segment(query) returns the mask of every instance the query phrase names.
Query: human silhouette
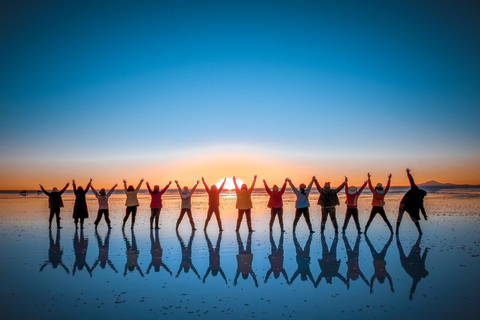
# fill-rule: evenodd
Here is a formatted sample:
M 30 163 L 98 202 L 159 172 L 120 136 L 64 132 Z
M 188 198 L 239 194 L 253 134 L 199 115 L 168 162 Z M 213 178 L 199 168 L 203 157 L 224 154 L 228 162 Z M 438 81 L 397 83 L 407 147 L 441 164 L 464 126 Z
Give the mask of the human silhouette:
M 49 198 L 49 207 L 50 211 L 49 222 L 49 228 L 51 228 L 52 221 L 54 216 L 56 217 L 57 228 L 62 228 L 60 224 L 60 209 L 64 206 L 63 201 L 61 196 L 69 186 L 69 183 L 67 183 L 62 190 L 58 190 L 55 186 L 51 192 L 47 192 L 41 184 L 39 184 L 40 187 L 44 194 L 45 193 Z
M 327 283 L 332 284 L 332 279 L 336 277 L 340 279 L 344 283 L 347 285 L 347 289 L 350 287 L 346 279 L 339 273 L 339 268 L 342 260 L 336 260 L 336 251 L 338 240 L 338 236 L 336 233 L 330 249 L 329 251 L 324 234 L 321 235 L 322 249 L 322 258 L 318 260 L 320 267 L 321 271 L 315 283 L 316 288 L 324 277 Z
M 222 231 L 219 232 L 217 239 L 216 245 L 217 246 L 213 247 L 212 243 L 208 236 L 207 232 L 205 230 L 205 238 L 208 246 L 209 254 L 209 266 L 203 278 L 203 283 L 205 283 L 206 278 L 211 272 L 212 276 L 216 276 L 220 273 L 224 280 L 226 284 L 228 283 L 226 276 L 223 270 L 220 265 L 220 248 L 222 235 Z
M 216 185 L 212 185 L 210 189 L 202 176 L 202 181 L 205 187 L 206 192 L 208 193 L 209 199 L 209 205 L 205 222 L 204 230 L 206 230 L 209 222 L 213 213 L 215 213 L 218 225 L 219 231 L 223 231 L 219 208 L 220 202 L 219 203 L 220 194 L 226 182 L 226 177 L 224 180 L 219 189 Z
M 359 264 L 359 251 L 360 239 L 361 239 L 360 235 L 357 236 L 355 244 L 353 250 L 352 249 L 346 236 L 347 235 L 343 235 L 343 238 L 347 254 L 348 259 L 346 263 L 348 268 L 347 273 L 347 289 L 350 285 L 350 280 L 354 281 L 360 278 L 365 282 L 367 286 L 369 286 L 369 282 L 360 269 Z
M 407 211 L 418 230 L 419 234 L 423 234 L 419 223 L 420 217 L 420 210 L 427 221 L 427 216 L 425 211 L 423 202 L 427 192 L 421 189 L 416 185 L 412 176 L 410 173 L 410 169 L 406 169 L 407 174 L 411 187 L 411 188 L 404 196 L 401 201 L 396 225 L 396 232 L 398 235 L 400 225 L 403 217 L 404 212 Z
M 80 219 L 80 225 L 83 230 L 84 219 L 88 217 L 88 211 L 86 201 L 86 196 L 91 184 L 92 180 L 91 178 L 85 189 L 85 191 L 80 185 L 77 189 L 76 185 L 75 180 L 72 180 L 72 184 L 75 196 L 75 199 L 73 213 L 73 218 L 75 223 L 75 227 L 78 228 L 78 222 Z
M 276 246 L 273 236 L 272 231 L 270 231 L 271 254 L 268 257 L 271 266 L 269 270 L 267 271 L 264 282 L 266 283 L 272 272 L 275 279 L 278 279 L 281 273 L 285 279 L 287 284 L 290 284 L 286 271 L 283 266 L 284 260 L 284 252 L 283 248 L 284 232 L 281 233 L 278 246 Z
M 138 263 L 138 260 L 139 250 L 137 249 L 137 245 L 135 235 L 133 229 L 131 229 L 131 233 L 132 243 L 130 244 L 129 240 L 126 235 L 124 230 L 122 227 L 122 231 L 124 239 L 126 246 L 126 257 L 127 259 L 125 264 L 124 273 L 123 275 L 126 276 L 127 272 L 127 270 L 131 272 L 135 270 L 135 269 L 139 272 L 142 277 L 144 277 L 144 275 Z
M 106 191 L 103 187 L 97 194 L 97 192 L 91 184 L 91 187 L 92 191 L 95 195 L 98 200 L 99 206 L 97 217 L 94 223 L 96 229 L 101 219 L 102 215 L 104 215 L 108 228 L 111 229 L 111 226 L 109 217 L 109 213 L 108 200 L 111 195 L 114 191 L 117 186 L 117 184 L 115 184 L 110 190 L 107 194 Z
M 60 231 L 57 227 L 56 237 L 54 242 L 51 229 L 49 232 L 49 238 L 50 242 L 48 254 L 48 259 L 42 265 L 39 271 L 40 273 L 49 263 L 54 270 L 60 265 L 69 275 L 69 270 L 66 266 L 62 261 L 63 252 L 63 248 L 60 243 Z
M 272 191 L 268 186 L 266 180 L 263 180 L 266 192 L 269 194 L 269 201 L 267 205 L 268 208 L 271 208 L 271 217 L 269 227 L 270 233 L 272 230 L 273 224 L 276 216 L 278 216 L 278 220 L 281 228 L 281 232 L 284 232 L 283 217 L 283 201 L 282 197 L 286 188 L 287 180 L 286 178 L 281 190 L 280 191 L 277 185 L 273 185 Z
M 78 229 L 76 229 L 73 241 L 73 243 L 75 254 L 75 260 L 73 268 L 72 275 L 74 276 L 77 269 L 80 271 L 85 267 L 88 273 L 92 276 L 92 270 L 86 262 L 86 258 L 88 246 L 88 238 L 84 237 L 83 229 L 80 230 L 80 236 L 78 233 Z
M 370 281 L 370 293 L 373 293 L 374 280 L 377 279 L 380 284 L 384 283 L 385 279 L 388 279 L 390 286 L 391 291 L 394 292 L 393 283 L 392 279 L 390 275 L 386 269 L 386 264 L 385 257 L 388 249 L 393 239 L 393 234 L 390 235 L 389 239 L 381 252 L 377 252 L 371 243 L 367 235 L 365 233 L 365 239 L 370 249 L 373 258 L 374 272 Z
M 255 174 L 252 184 L 249 189 L 246 184 L 242 184 L 241 188 L 238 187 L 235 176 L 233 176 L 233 182 L 235 186 L 236 195 L 237 195 L 236 207 L 238 210 L 238 215 L 236 227 L 236 231 L 239 231 L 242 219 L 245 213 L 249 232 L 253 232 L 251 221 L 251 210 L 253 206 L 251 198 L 252 191 L 253 192 L 257 177 Z
M 97 240 L 99 251 L 98 257 L 92 267 L 92 274 L 94 269 L 98 266 L 99 266 L 103 269 L 105 269 L 107 264 L 115 273 L 119 273 L 115 267 L 112 262 L 109 258 L 109 248 L 110 232 L 110 228 L 109 228 L 105 236 L 105 240 L 103 242 L 98 230 L 95 230 L 95 236 Z
M 199 274 L 194 266 L 192 262 L 191 253 L 193 241 L 194 240 L 195 230 L 192 230 L 188 244 L 189 245 L 185 245 L 185 244 L 177 229 L 176 234 L 181 246 L 182 258 L 176 277 L 178 277 L 183 269 L 184 273 L 188 273 L 191 268 L 196 275 L 200 280 L 201 278 Z
M 297 239 L 295 231 L 293 235 L 294 244 L 296 249 L 296 253 L 297 269 L 291 278 L 290 283 L 293 283 L 299 274 L 302 281 L 310 280 L 315 287 L 315 281 L 312 274 L 310 270 L 310 264 L 311 260 L 310 255 L 310 247 L 312 239 L 312 234 L 311 232 L 307 240 L 303 249 L 302 248 Z
M 125 178 L 123 181 L 124 185 L 124 188 L 126 196 L 126 204 L 125 202 L 126 209 L 126 213 L 124 218 L 123 221 L 122 230 L 125 226 L 126 222 L 131 214 L 132 215 L 131 224 L 131 229 L 135 228 L 134 227 L 135 220 L 137 209 L 139 205 L 137 195 L 144 180 L 145 179 L 141 179 L 136 189 L 135 187 L 134 189 L 133 185 L 129 185 L 127 189 L 127 186 Z
M 258 287 L 258 283 L 255 274 L 252 269 L 253 255 L 251 252 L 251 244 L 252 232 L 248 232 L 246 247 L 244 248 L 242 240 L 239 231 L 236 232 L 239 254 L 236 256 L 237 260 L 237 271 L 234 280 L 234 285 L 236 286 L 238 282 L 238 279 L 241 273 L 243 279 L 248 279 L 248 276 L 251 275 L 256 287 Z
M 151 251 L 151 263 L 150 263 L 146 273 L 148 274 L 153 266 L 155 272 L 159 272 L 162 266 L 170 275 L 172 275 L 172 273 L 162 260 L 163 250 L 161 246 L 159 235 L 159 230 L 155 228 L 155 235 L 154 237 L 153 230 L 154 229 L 150 229 Z
M 389 173 L 387 185 L 384 190 L 382 183 L 378 183 L 374 189 L 371 182 L 371 176 L 368 172 L 368 185 L 372 193 L 372 209 L 368 220 L 365 229 L 365 233 L 366 233 L 372 221 L 376 214 L 380 214 L 390 230 L 393 235 L 393 229 L 391 225 L 386 216 L 384 209 L 385 202 L 384 199 L 390 187 L 391 177 Z
M 400 256 L 401 265 L 410 277 L 412 277 L 412 285 L 410 290 L 409 299 L 412 300 L 413 298 L 413 294 L 415 293 L 417 285 L 422 278 L 426 278 L 429 273 L 425 267 L 425 263 L 427 255 L 429 248 L 424 249 L 423 255 L 421 255 L 421 251 L 420 244 L 422 236 L 420 233 L 416 242 L 412 247 L 410 252 L 408 256 L 406 256 L 402 247 L 398 234 L 397 233 L 396 240 L 398 249 Z
M 295 232 L 296 227 L 299 220 L 302 215 L 304 216 L 305 220 L 310 231 L 310 233 L 314 233 L 311 223 L 309 213 L 309 206 L 310 206 L 308 197 L 312 187 L 315 177 L 313 177 L 308 187 L 304 184 L 300 184 L 299 189 L 295 188 L 291 180 L 287 178 L 287 182 L 288 182 L 292 190 L 295 194 L 297 198 L 295 206 L 296 210 L 295 216 L 293 224 L 293 232 Z
M 321 207 L 322 214 L 321 227 L 321 233 L 323 233 L 325 229 L 325 225 L 328 217 L 329 216 L 334 227 L 336 233 L 338 233 L 338 224 L 336 218 L 336 211 L 335 207 L 339 205 L 338 193 L 342 190 L 347 180 L 345 176 L 345 181 L 338 187 L 335 189 L 330 188 L 330 182 L 325 182 L 324 187 L 320 187 L 320 186 L 316 178 L 314 181 L 317 189 L 320 194 L 319 198 L 318 203 Z
M 154 185 L 154 190 L 152 191 L 148 182 L 147 180 L 146 185 L 149 193 L 151 197 L 150 208 L 151 208 L 150 225 L 150 229 L 153 229 L 153 223 L 155 219 L 155 229 L 159 229 L 159 217 L 162 206 L 162 196 L 166 191 L 169 187 L 171 183 L 171 181 L 161 190 L 160 190 L 158 185 Z
M 348 179 L 346 179 L 345 184 L 345 188 L 346 200 L 345 202 L 347 206 L 345 220 L 342 229 L 342 233 L 344 233 L 348 225 L 350 218 L 353 217 L 358 233 L 361 234 L 361 230 L 358 215 L 358 199 L 361 193 L 367 184 L 366 180 L 363 185 L 358 189 L 354 186 L 348 186 Z
M 184 186 L 182 190 L 177 180 L 175 180 L 180 196 L 182 200 L 182 204 L 180 214 L 176 224 L 176 229 L 178 229 L 180 224 L 184 217 L 185 213 L 187 213 L 191 226 L 192 230 L 196 230 L 194 221 L 192 216 L 191 205 L 191 198 L 197 187 L 200 181 L 198 180 L 194 187 L 190 190 L 189 190 L 187 186 Z

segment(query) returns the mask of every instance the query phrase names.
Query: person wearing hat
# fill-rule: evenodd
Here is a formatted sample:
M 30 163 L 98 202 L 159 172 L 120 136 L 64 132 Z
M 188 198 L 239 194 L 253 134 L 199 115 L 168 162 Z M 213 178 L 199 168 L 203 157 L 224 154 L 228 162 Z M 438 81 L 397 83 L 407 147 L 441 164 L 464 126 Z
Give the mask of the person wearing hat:
M 54 215 L 56 216 L 57 227 L 58 229 L 62 228 L 60 225 L 60 208 L 64 206 L 63 203 L 61 195 L 65 192 L 69 185 L 69 183 L 67 183 L 62 190 L 59 191 L 56 187 L 53 188 L 51 192 L 47 192 L 41 184 L 39 184 L 39 185 L 41 189 L 49 198 L 49 207 L 50 211 L 49 222 L 49 229 L 51 229 L 51 226 Z
M 194 221 L 193 220 L 191 208 L 191 198 L 197 187 L 200 181 L 198 179 L 196 184 L 190 191 L 187 186 L 184 186 L 182 190 L 177 180 L 175 180 L 178 190 L 182 200 L 182 205 L 180 215 L 177 221 L 176 226 L 176 230 L 178 230 L 180 224 L 184 217 L 185 213 L 187 213 L 191 226 L 192 230 L 196 230 Z
M 297 198 L 295 206 L 296 208 L 295 216 L 293 226 L 293 232 L 295 232 L 296 226 L 301 216 L 303 215 L 311 233 L 314 233 L 311 223 L 309 213 L 309 206 L 310 206 L 308 198 L 314 181 L 315 181 L 315 177 L 313 177 L 308 187 L 304 184 L 300 184 L 299 189 L 295 188 L 295 187 L 289 178 L 287 178 L 287 182 L 288 182 L 292 190 L 295 194 Z
M 346 201 L 347 207 L 345 219 L 342 229 L 342 233 L 345 233 L 349 221 L 351 217 L 353 217 L 359 234 L 362 233 L 361 230 L 358 215 L 358 210 L 357 206 L 358 198 L 361 193 L 367 184 L 366 180 L 359 190 L 356 186 L 348 186 L 348 180 L 346 177 L 345 185 Z
M 117 184 L 115 184 L 110 190 L 107 194 L 106 191 L 103 187 L 97 194 L 97 192 L 91 184 L 91 187 L 92 191 L 95 195 L 98 200 L 99 204 L 99 208 L 98 210 L 97 217 L 94 223 L 96 229 L 101 219 L 102 215 L 104 215 L 106 221 L 108 226 L 108 229 L 111 229 L 109 214 L 108 200 L 110 196 L 113 192 L 117 186 Z
M 398 235 L 400 225 L 403 217 L 404 212 L 407 211 L 418 230 L 419 234 L 423 234 L 419 224 L 420 216 L 420 210 L 427 221 L 427 216 L 424 208 L 423 201 L 427 193 L 426 191 L 421 189 L 416 185 L 412 176 L 410 173 L 410 169 L 407 168 L 406 170 L 408 178 L 410 182 L 411 188 L 404 196 L 401 201 L 396 226 L 396 232 Z
M 340 205 L 337 193 L 342 190 L 345 185 L 347 181 L 346 176 L 344 181 L 339 187 L 335 189 L 331 189 L 330 182 L 326 182 L 323 188 L 321 188 L 317 180 L 315 178 L 315 183 L 320 196 L 317 204 L 322 206 L 322 210 L 321 233 L 324 233 L 325 225 L 329 215 L 335 229 L 335 233 L 338 233 L 338 226 L 336 218 L 336 213 L 335 206 Z
M 384 199 L 389 189 L 392 175 L 389 173 L 387 185 L 384 189 L 382 183 L 378 183 L 374 189 L 371 182 L 371 175 L 372 174 L 368 173 L 368 185 L 373 195 L 372 200 L 372 209 L 368 220 L 365 229 L 365 233 L 366 233 L 372 221 L 376 214 L 380 214 L 390 230 L 393 235 L 393 229 L 385 214 L 384 207 L 385 203 Z

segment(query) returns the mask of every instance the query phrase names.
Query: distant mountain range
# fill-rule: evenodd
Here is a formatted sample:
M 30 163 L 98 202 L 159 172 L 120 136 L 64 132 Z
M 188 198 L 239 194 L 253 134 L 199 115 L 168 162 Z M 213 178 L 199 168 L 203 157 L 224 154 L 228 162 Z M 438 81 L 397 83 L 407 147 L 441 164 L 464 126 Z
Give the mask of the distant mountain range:
M 434 180 L 433 180 L 426 182 L 418 185 L 418 186 L 425 187 L 447 188 L 454 187 L 466 187 L 464 188 L 473 187 L 480 187 L 480 185 L 474 185 L 462 184 L 442 183 L 438 182 Z

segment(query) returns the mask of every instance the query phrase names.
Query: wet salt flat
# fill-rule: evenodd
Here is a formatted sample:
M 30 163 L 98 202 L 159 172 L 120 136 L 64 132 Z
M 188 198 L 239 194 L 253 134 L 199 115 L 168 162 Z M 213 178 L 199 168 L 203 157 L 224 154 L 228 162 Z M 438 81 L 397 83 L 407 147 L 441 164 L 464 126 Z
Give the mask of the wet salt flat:
M 192 199 L 194 219 L 199 230 L 192 234 L 187 217 L 183 220 L 177 236 L 175 225 L 180 209 L 178 193 L 166 193 L 160 218 L 161 224 L 158 233 L 149 229 L 149 194 L 139 194 L 140 205 L 134 231 L 121 229 L 125 197 L 120 192 L 111 196 L 110 209 L 113 229 L 108 235 L 105 223 L 101 222 L 96 233 L 93 225 L 98 203 L 91 193 L 86 196 L 90 215 L 83 231 L 76 232 L 71 217 L 74 199 L 72 194 L 64 194 L 65 207 L 61 211 L 63 230 L 48 229 L 48 198 L 43 195 L 0 194 L 1 276 L 2 319 L 80 319 L 94 317 L 102 319 L 135 317 L 192 318 L 335 318 L 429 318 L 448 319 L 461 317 L 478 318 L 478 302 L 480 295 L 480 193 L 478 188 L 430 191 L 424 204 L 430 220 L 421 222 L 424 234 L 420 239 L 408 215 L 404 217 L 399 237 L 392 237 L 380 217 L 376 217 L 368 233 L 358 238 L 353 221 L 348 226 L 346 237 L 335 235 L 329 220 L 324 238 L 320 233 L 320 207 L 316 205 L 318 194 L 311 192 L 311 216 L 315 232 L 311 238 L 304 220 L 300 220 L 295 237 L 291 229 L 294 213 L 294 196 L 288 191 L 285 196 L 284 218 L 286 230 L 283 236 L 283 253 L 280 246 L 282 240 L 277 221 L 271 238 L 268 231 L 269 211 L 264 193 L 255 193 L 252 220 L 255 231 L 251 235 L 251 256 L 245 252 L 239 261 L 251 261 L 251 274 L 248 265 L 237 267 L 238 250 L 248 250 L 249 234 L 244 220 L 238 236 L 235 232 L 236 213 L 234 193 L 224 193 L 221 199 L 221 213 L 225 231 L 219 234 L 216 221 L 212 218 L 206 234 L 202 231 L 207 207 L 207 197 L 200 191 Z M 386 213 L 393 225 L 396 221 L 396 210 L 405 189 L 386 195 Z M 349 246 L 353 251 L 358 240 L 358 266 L 365 278 L 349 279 L 347 261 L 353 261 L 356 252 L 346 251 Z M 366 192 L 359 200 L 360 221 L 363 228 L 368 218 L 371 196 Z M 338 224 L 343 225 L 345 208 L 343 195 L 337 210 Z M 282 266 L 282 252 L 284 274 L 269 269 Z

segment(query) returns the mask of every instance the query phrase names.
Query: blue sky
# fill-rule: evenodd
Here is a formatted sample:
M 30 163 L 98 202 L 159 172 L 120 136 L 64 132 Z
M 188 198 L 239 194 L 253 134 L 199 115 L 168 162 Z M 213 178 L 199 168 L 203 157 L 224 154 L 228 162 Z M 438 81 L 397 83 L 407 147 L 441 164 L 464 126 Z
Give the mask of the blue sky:
M 147 160 L 169 165 L 179 157 L 196 157 L 212 150 L 236 150 L 263 155 L 266 160 L 279 157 L 292 164 L 307 161 L 312 164 L 327 159 L 335 161 L 360 159 L 374 167 L 379 159 L 391 160 L 395 170 L 409 166 L 427 168 L 422 162 L 440 161 L 444 166 L 431 174 L 440 172 L 480 160 L 480 108 L 480 38 L 479 3 L 447 1 L 366 1 L 314 2 L 290 1 L 178 1 L 174 2 L 96 1 L 66 3 L 53 1 L 46 3 L 10 1 L 0 4 L 0 80 L 2 180 L 9 181 L 20 163 L 32 170 L 54 172 L 60 163 L 69 177 L 77 172 L 78 164 L 88 162 L 107 168 L 118 164 L 118 170 L 127 170 L 122 164 Z M 469 168 L 477 172 L 479 165 Z

